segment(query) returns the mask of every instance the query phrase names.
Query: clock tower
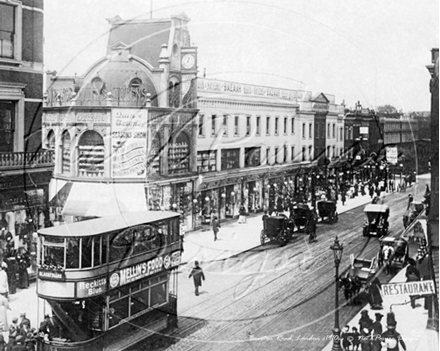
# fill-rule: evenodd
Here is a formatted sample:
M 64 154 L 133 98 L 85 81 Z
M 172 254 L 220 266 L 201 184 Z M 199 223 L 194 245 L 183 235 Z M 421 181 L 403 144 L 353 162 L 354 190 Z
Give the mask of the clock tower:
M 197 85 L 196 86 L 197 68 L 197 47 L 182 47 L 181 50 L 180 60 L 181 78 L 181 97 L 182 105 L 188 108 L 196 107 L 196 102 L 195 100 L 197 95 L 195 90 Z

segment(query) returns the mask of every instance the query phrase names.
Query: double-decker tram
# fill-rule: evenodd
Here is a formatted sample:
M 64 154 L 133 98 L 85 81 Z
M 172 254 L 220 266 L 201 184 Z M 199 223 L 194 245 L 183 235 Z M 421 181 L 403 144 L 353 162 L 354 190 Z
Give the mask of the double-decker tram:
M 179 232 L 179 213 L 149 211 L 140 213 L 123 213 L 117 216 L 94 219 L 42 229 L 38 231 L 38 253 L 37 294 L 50 305 L 55 326 L 43 343 L 42 347 L 45 351 L 78 350 L 121 350 L 163 329 L 177 325 L 177 269 L 180 263 L 182 249 Z

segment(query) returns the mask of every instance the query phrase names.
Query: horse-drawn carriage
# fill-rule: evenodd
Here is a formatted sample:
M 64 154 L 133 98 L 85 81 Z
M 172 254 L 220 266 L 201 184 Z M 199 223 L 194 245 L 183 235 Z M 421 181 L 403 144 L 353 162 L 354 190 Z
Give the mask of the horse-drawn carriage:
M 337 221 L 338 219 L 338 214 L 336 211 L 337 205 L 336 207 L 336 202 L 328 200 L 321 200 L 317 202 L 317 207 L 319 216 L 322 220 L 323 221 L 327 220 L 329 223 L 333 223 Z
M 382 236 L 386 235 L 388 232 L 389 223 L 388 221 L 390 210 L 388 206 L 383 204 L 368 204 L 364 209 L 366 217 L 363 229 L 363 236 L 367 236 L 371 235 Z
M 384 266 L 385 270 L 388 275 L 391 269 L 400 269 L 404 268 L 407 263 L 409 256 L 409 247 L 407 241 L 403 238 L 386 237 L 380 239 L 380 250 L 377 256 L 377 262 L 380 267 Z
M 291 238 L 293 234 L 293 221 L 285 216 L 269 216 L 263 219 L 263 229 L 260 234 L 260 238 L 261 246 L 268 242 L 275 241 L 279 242 L 281 245 L 285 245 Z
M 348 304 L 352 302 L 357 303 L 361 303 L 365 298 L 365 291 L 361 289 L 367 285 L 376 272 L 377 265 L 377 261 L 375 257 L 371 260 L 363 258 L 354 258 L 354 255 L 350 255 L 351 265 L 349 270 L 344 276 L 340 278 L 340 287 L 344 290 L 344 294 Z
M 300 203 L 293 207 L 293 219 L 295 224 L 298 229 L 298 230 L 305 229 L 310 219 L 314 216 L 313 212 L 309 207 L 307 204 Z

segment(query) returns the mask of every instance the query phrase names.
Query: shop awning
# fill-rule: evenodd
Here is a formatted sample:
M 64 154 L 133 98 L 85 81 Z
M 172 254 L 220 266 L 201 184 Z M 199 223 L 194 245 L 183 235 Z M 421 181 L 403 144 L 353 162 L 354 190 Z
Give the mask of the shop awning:
M 49 206 L 59 207 L 63 207 L 66 201 L 72 187 L 72 183 L 67 181 L 53 178 L 49 184 Z
M 85 217 L 103 217 L 123 213 L 130 212 L 147 211 L 146 198 L 143 184 L 120 184 L 88 183 L 79 183 L 73 183 L 73 185 L 62 212 L 66 215 Z

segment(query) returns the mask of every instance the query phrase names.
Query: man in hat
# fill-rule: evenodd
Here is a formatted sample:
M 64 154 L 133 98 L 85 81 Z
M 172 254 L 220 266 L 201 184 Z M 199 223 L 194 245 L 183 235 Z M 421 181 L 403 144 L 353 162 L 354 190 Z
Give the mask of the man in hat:
M 397 324 L 395 320 L 393 321 L 389 320 L 387 324 L 387 330 L 383 333 L 382 334 L 381 339 L 383 343 L 385 343 L 387 351 L 399 351 L 399 342 L 402 347 L 404 351 L 406 351 L 406 346 L 401 336 L 396 330 L 396 324 Z
M 189 278 L 193 277 L 193 280 L 195 288 L 195 295 L 198 296 L 199 296 L 199 287 L 202 286 L 202 279 L 205 280 L 205 277 L 202 269 L 199 265 L 199 261 L 195 261 L 195 266 L 191 271 L 189 277 Z
M 23 329 L 26 324 L 29 328 L 29 329 L 31 328 L 31 324 L 30 320 L 26 317 L 26 313 L 25 312 L 21 312 L 23 313 L 20 313 L 20 318 L 19 325 L 20 329 Z
M 18 318 L 13 316 L 12 323 L 9 328 L 9 332 L 8 349 L 12 349 L 16 342 L 16 338 L 19 334 Z
M 214 235 L 214 241 L 218 240 L 217 239 L 217 234 L 221 226 L 217 218 L 217 216 L 213 216 L 212 225 L 212 227 Z
M 368 312 L 367 310 L 363 310 L 361 313 L 361 317 L 359 321 L 359 326 L 360 326 L 359 330 L 362 332 L 364 328 L 371 329 L 373 322 L 371 318 L 369 317 Z
M 408 197 L 408 201 L 407 210 L 409 210 L 410 206 L 414 199 L 413 198 L 412 194 L 409 194 Z
M 382 319 L 384 315 L 380 313 L 375 313 L 375 317 L 376 319 L 374 323 L 372 325 L 372 351 L 379 351 L 382 349 L 381 340 L 381 335 L 383 331 L 381 320 Z

